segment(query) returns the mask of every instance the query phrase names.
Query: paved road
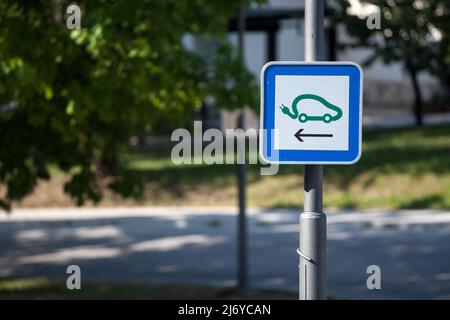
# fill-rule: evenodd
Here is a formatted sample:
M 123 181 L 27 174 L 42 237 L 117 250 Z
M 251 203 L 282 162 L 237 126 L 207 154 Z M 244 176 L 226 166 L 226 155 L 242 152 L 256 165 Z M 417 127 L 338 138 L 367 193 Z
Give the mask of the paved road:
M 83 279 L 118 281 L 153 281 L 193 283 L 208 283 L 218 285 L 231 285 L 235 284 L 236 250 L 236 214 L 232 208 L 124 208 L 120 209 L 63 209 L 17 210 L 10 217 L 0 212 L 0 277 L 37 276 L 65 277 L 65 268 L 70 264 L 77 264 L 81 267 Z M 363 212 L 338 211 L 329 213 L 328 220 L 329 296 L 337 298 L 450 298 L 450 212 L 429 211 Z M 298 213 L 291 210 L 263 210 L 251 209 L 249 216 L 249 267 L 252 286 L 286 289 L 296 291 L 298 282 L 296 249 L 298 240 Z M 366 267 L 372 264 L 380 265 L 382 274 L 382 289 L 369 291 L 366 287 Z

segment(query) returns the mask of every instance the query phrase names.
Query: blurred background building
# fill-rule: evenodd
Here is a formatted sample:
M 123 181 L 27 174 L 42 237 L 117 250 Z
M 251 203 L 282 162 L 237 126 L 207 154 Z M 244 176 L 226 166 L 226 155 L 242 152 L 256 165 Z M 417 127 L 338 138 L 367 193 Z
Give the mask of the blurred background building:
M 255 6 L 246 11 L 245 54 L 245 62 L 251 72 L 259 79 L 260 70 L 266 62 L 276 60 L 287 61 L 304 60 L 304 20 L 304 0 L 271 0 L 263 8 Z M 400 63 L 385 64 L 379 60 L 364 70 L 364 97 L 363 122 L 366 127 L 391 127 L 412 125 L 414 121 L 413 112 L 414 97 L 412 84 L 402 67 Z M 367 59 L 370 50 L 366 49 L 338 50 L 339 44 L 347 40 L 348 36 L 342 26 L 333 27 L 328 19 L 325 34 L 325 59 L 331 61 L 351 61 L 361 64 Z M 201 115 L 205 127 L 236 128 L 238 111 L 219 111 L 210 103 L 206 103 Z M 438 81 L 425 73 L 419 76 L 420 85 L 424 94 L 425 103 L 430 102 L 434 96 L 442 94 L 443 90 Z M 438 123 L 450 121 L 449 111 L 437 106 L 431 106 L 424 111 L 430 114 L 438 114 L 429 121 Z M 352 2 L 352 10 L 348 13 L 360 16 L 367 16 L 376 12 L 376 8 L 369 5 L 364 6 L 357 0 Z M 238 42 L 238 20 L 236 16 L 230 21 L 229 32 L 229 39 L 236 47 Z M 259 118 L 257 114 L 247 109 L 246 128 L 259 128 Z M 207 55 L 212 45 L 212 42 L 196 41 L 196 48 Z M 334 9 L 327 7 L 327 15 L 331 15 Z M 194 41 L 190 39 L 188 42 L 191 46 Z

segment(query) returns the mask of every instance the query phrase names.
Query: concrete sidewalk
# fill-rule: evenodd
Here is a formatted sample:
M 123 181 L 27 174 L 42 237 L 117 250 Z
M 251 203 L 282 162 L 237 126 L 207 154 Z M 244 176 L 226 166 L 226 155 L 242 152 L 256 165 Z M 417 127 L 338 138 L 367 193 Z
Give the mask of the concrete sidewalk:
M 20 277 L 37 276 L 66 277 L 66 268 L 70 263 L 81 266 L 83 279 L 117 281 L 149 281 L 235 285 L 236 255 L 236 213 L 234 208 L 145 208 L 46 209 L 18 210 L 8 216 L 0 212 L 0 277 Z M 391 212 L 373 210 L 369 211 L 328 211 L 328 270 L 329 296 L 335 298 L 450 298 L 450 212 L 423 210 L 406 210 Z M 250 210 L 248 219 L 249 241 L 249 269 L 251 286 L 292 290 L 297 291 L 298 277 L 296 249 L 298 245 L 298 210 L 263 210 L 254 208 Z M 381 267 L 382 290 L 368 290 L 366 286 L 366 268 L 373 263 Z

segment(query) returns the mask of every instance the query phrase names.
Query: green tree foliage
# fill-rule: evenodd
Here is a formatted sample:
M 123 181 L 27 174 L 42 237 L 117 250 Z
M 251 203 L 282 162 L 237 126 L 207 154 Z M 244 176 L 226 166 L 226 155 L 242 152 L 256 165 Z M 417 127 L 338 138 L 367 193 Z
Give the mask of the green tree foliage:
M 241 59 L 225 40 L 228 21 L 241 5 L 247 5 L 250 0 L 211 1 L 207 0 L 142 0 L 138 1 L 120 0 L 80 0 L 76 2 L 81 8 L 82 14 L 81 30 L 67 30 L 65 9 L 73 1 L 51 0 L 0 0 L 0 103 L 3 107 L 0 111 L 0 186 L 3 190 L 0 205 L 7 208 L 11 202 L 20 199 L 32 191 L 39 179 L 48 179 L 50 163 L 70 174 L 64 189 L 81 205 L 87 200 L 98 201 L 101 197 L 101 184 L 124 196 L 138 196 L 143 190 L 138 179 L 125 170 L 124 158 L 118 156 L 128 149 L 130 137 L 173 128 L 185 124 L 193 111 L 199 109 L 203 96 L 214 95 L 219 106 L 234 108 L 244 105 L 256 106 L 256 83 L 243 66 Z M 218 39 L 219 45 L 213 59 L 203 59 L 200 55 L 182 45 L 185 34 Z
M 450 92 L 450 1 L 435 1 L 431 10 L 435 10 L 432 16 L 432 22 L 440 34 L 440 41 L 435 45 L 434 50 L 435 50 L 433 56 L 428 65 L 428 70 L 439 78 L 443 84 L 447 88 L 447 92 Z
M 423 71 L 427 71 L 437 75 L 442 79 L 450 79 L 448 66 L 449 58 L 449 45 L 448 38 L 450 14 L 448 0 L 362 0 L 361 3 L 375 5 L 380 9 L 381 29 L 368 29 L 367 24 L 367 17 L 360 17 L 348 14 L 349 0 L 342 2 L 337 0 L 338 10 L 337 19 L 345 24 L 347 33 L 352 37 L 352 41 L 344 44 L 344 48 L 363 47 L 371 49 L 371 54 L 364 63 L 367 67 L 379 58 L 386 63 L 400 62 L 410 77 L 414 89 L 416 124 L 421 125 L 423 121 L 422 100 L 422 94 L 418 80 L 418 74 Z M 447 35 L 446 42 L 439 38 L 442 34 Z

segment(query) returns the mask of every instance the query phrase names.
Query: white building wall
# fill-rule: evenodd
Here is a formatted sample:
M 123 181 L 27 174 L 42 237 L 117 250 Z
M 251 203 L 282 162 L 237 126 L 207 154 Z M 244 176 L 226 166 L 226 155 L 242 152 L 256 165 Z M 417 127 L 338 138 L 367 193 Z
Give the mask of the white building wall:
M 400 63 L 385 65 L 382 61 L 378 61 L 369 67 L 364 67 L 364 116 L 395 115 L 411 112 L 414 95 L 409 77 L 404 71 Z M 304 22 L 302 18 L 300 21 L 290 20 L 283 21 L 281 28 L 277 35 L 277 60 L 304 60 L 304 41 L 303 34 Z M 250 32 L 245 35 L 245 60 L 248 67 L 259 81 L 260 71 L 266 60 L 267 55 L 266 48 L 266 34 Z M 370 53 L 369 49 L 353 49 L 349 51 L 337 53 L 337 60 L 344 61 L 352 61 L 361 64 Z M 425 100 L 429 99 L 439 86 L 437 81 L 429 75 L 421 74 L 419 78 Z M 304 0 L 270 0 L 265 8 L 300 8 L 304 6 Z M 236 122 L 236 114 L 224 112 L 222 126 L 226 128 L 234 127 Z M 249 116 L 247 126 L 254 127 L 258 125 L 258 115 L 254 114 Z M 340 27 L 337 31 L 338 40 L 346 38 L 345 30 Z M 230 34 L 230 40 L 237 46 L 237 34 Z

